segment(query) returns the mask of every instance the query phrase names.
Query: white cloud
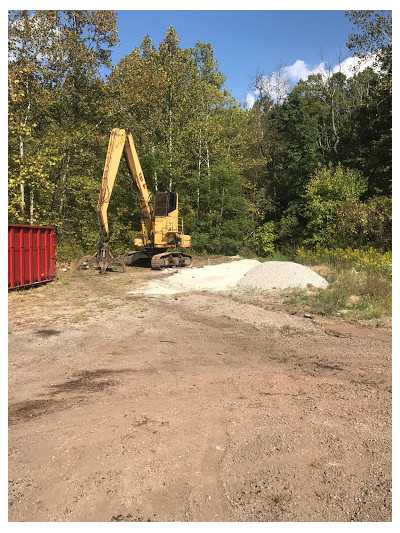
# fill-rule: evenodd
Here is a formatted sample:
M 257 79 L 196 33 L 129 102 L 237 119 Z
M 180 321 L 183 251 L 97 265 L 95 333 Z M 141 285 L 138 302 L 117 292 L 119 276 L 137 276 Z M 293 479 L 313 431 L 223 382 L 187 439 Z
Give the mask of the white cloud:
M 276 101 L 284 99 L 288 93 L 288 86 L 297 83 L 300 79 L 307 80 L 309 75 L 320 73 L 325 79 L 336 72 L 342 72 L 347 77 L 351 77 L 369 67 L 376 68 L 374 65 L 375 55 L 369 58 L 361 61 L 358 57 L 350 57 L 342 61 L 333 67 L 328 67 L 324 61 L 313 67 L 306 64 L 305 61 L 298 59 L 291 66 L 283 67 L 280 72 L 274 72 L 269 76 L 264 76 L 260 86 Z M 256 98 L 259 94 L 261 90 L 257 90 L 253 93 L 247 93 L 245 103 L 247 108 L 251 108 L 254 104 Z
M 301 79 L 306 80 L 309 75 L 321 73 L 325 77 L 329 77 L 329 75 L 339 72 L 343 73 L 348 77 L 352 77 L 356 73 L 361 71 L 368 67 L 373 67 L 375 57 L 371 57 L 362 61 L 358 58 L 354 57 L 350 57 L 339 63 L 332 68 L 328 66 L 323 62 L 311 68 L 302 60 L 297 60 L 294 64 L 283 69 L 288 78 L 293 82 L 297 82 Z
M 357 73 L 362 71 L 369 67 L 370 67 L 376 70 L 376 65 L 373 64 L 376 60 L 376 56 L 372 56 L 362 61 L 358 58 L 354 57 L 350 57 L 334 67 L 333 73 L 339 72 L 343 72 L 347 77 L 351 77 Z
M 245 100 L 245 108 L 248 109 L 252 108 L 255 102 L 255 97 L 253 94 L 249 93 L 247 93 Z
M 303 60 L 297 60 L 294 64 L 283 69 L 288 78 L 292 81 L 296 81 L 300 79 L 306 79 L 311 72 L 311 71 Z

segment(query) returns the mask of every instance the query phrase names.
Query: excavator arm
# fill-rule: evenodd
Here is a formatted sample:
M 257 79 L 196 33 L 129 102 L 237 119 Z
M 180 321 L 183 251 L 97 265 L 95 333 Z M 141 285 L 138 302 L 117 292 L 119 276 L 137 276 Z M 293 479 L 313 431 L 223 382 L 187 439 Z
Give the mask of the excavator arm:
M 99 264 L 101 272 L 105 273 L 109 263 L 112 262 L 121 263 L 125 269 L 125 264 L 123 259 L 113 257 L 109 249 L 108 243 L 110 235 L 107 212 L 118 169 L 122 154 L 123 154 L 132 180 L 132 186 L 137 195 L 141 212 L 143 241 L 145 245 L 149 244 L 152 230 L 152 212 L 151 197 L 146 184 L 131 133 L 126 129 L 115 128 L 111 131 L 103 174 L 101 187 L 97 209 L 97 213 L 100 229 L 99 243 L 97 252 L 95 256 L 85 256 L 79 261 L 78 268 L 86 261 L 93 259 Z
M 137 195 L 141 212 L 143 231 L 143 240 L 146 245 L 149 242 L 152 229 L 151 223 L 152 219 L 151 197 L 146 184 L 132 136 L 129 130 L 115 128 L 111 132 L 103 174 L 102 183 L 97 210 L 101 236 L 105 242 L 108 242 L 109 236 L 109 230 L 107 212 L 115 180 L 122 154 L 123 153 L 132 181 L 132 186 Z

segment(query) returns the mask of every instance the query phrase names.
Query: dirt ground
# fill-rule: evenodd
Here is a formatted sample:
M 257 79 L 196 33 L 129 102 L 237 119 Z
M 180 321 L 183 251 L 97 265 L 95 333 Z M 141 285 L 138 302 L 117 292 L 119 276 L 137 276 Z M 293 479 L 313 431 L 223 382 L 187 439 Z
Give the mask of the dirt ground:
M 128 292 L 165 273 L 130 267 L 126 273 L 111 272 L 102 277 L 94 270 L 60 272 L 60 280 L 31 290 L 9 293 L 9 521 L 222 522 L 391 521 L 391 321 L 345 322 L 339 318 L 310 314 L 286 304 L 282 295 L 247 291 L 207 292 L 160 296 L 133 295 Z

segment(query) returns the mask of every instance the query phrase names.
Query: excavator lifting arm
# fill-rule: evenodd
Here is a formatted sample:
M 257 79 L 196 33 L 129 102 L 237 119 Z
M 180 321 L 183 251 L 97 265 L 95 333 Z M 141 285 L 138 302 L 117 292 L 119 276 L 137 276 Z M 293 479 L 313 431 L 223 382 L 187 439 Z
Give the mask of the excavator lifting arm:
M 152 216 L 151 195 L 147 187 L 133 140 L 130 130 L 114 128 L 111 132 L 103 175 L 101 188 L 97 210 L 99 224 L 107 243 L 109 236 L 109 231 L 107 214 L 108 206 L 122 154 L 123 152 L 132 181 L 132 186 L 137 195 L 139 202 L 143 224 L 143 235 L 145 243 L 150 242 L 150 236 L 152 229 Z
M 109 263 L 114 262 L 122 264 L 125 269 L 125 265 L 123 259 L 119 258 L 114 258 L 110 252 L 108 243 L 110 235 L 107 212 L 120 161 L 123 153 L 132 180 L 131 184 L 138 197 L 141 212 L 143 240 L 146 244 L 150 242 L 152 213 L 151 199 L 151 195 L 147 188 L 138 156 L 131 133 L 126 129 L 114 128 L 111 132 L 108 147 L 97 209 L 97 213 L 100 231 L 98 250 L 95 256 L 85 256 L 80 261 L 78 267 L 84 262 L 93 259 L 99 264 L 101 272 L 105 273 Z

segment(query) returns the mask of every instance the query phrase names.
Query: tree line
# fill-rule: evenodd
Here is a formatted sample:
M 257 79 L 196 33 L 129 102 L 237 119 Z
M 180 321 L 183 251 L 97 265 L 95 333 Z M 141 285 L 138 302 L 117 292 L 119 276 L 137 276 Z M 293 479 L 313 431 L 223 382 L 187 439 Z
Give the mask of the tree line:
M 9 15 L 9 63 L 8 76 L 9 100 L 9 222 L 56 225 L 59 248 L 65 252 L 88 252 L 96 247 L 98 235 L 96 209 L 109 134 L 115 126 L 131 129 L 150 191 L 173 190 L 179 193 L 180 210 L 195 250 L 223 254 L 250 253 L 266 254 L 275 250 L 299 246 L 356 247 L 372 246 L 387 250 L 391 245 L 391 12 L 347 11 L 356 31 L 349 37 L 348 48 L 359 57 L 374 57 L 375 65 L 348 77 L 341 72 L 311 75 L 277 95 L 276 76 L 256 75 L 253 86 L 256 101 L 250 109 L 238 103 L 224 86 L 226 80 L 210 43 L 196 42 L 192 48 L 182 48 L 175 28 L 169 27 L 157 48 L 147 34 L 139 46 L 112 67 L 111 52 L 118 43 L 117 13 L 110 11 L 12 11 Z M 109 209 L 113 251 L 127 251 L 140 227 L 140 211 L 125 168 L 121 164 Z M 101 75 L 107 67 L 111 74 Z

